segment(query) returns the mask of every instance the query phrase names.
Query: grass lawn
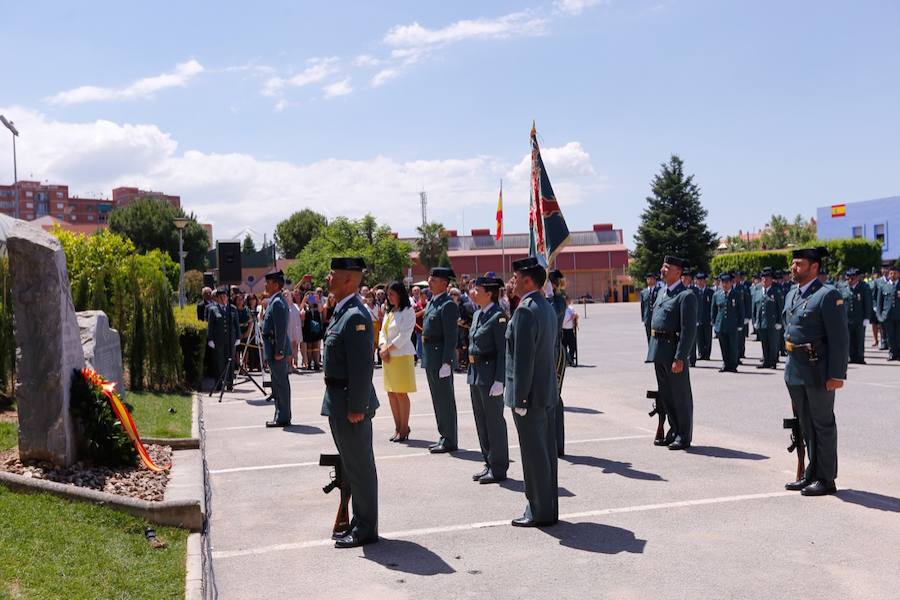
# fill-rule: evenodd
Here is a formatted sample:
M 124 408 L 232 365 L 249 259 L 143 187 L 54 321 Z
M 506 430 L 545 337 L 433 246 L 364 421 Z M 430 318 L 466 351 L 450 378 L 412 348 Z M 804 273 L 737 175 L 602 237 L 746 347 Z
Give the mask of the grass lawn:
M 157 537 L 168 544 L 165 549 L 152 549 L 146 540 L 142 529 L 148 524 L 137 518 L 96 505 L 59 499 L 45 494 L 19 494 L 0 486 L 0 512 L 3 516 L 0 532 L 0 598 L 44 599 L 49 598 L 85 599 L 102 598 L 183 598 L 184 588 L 187 530 L 156 526 Z
M 191 395 L 165 394 L 156 394 L 145 392 L 138 392 L 126 391 L 126 402 L 134 407 L 132 412 L 140 437 L 173 438 L 191 438 L 192 400 Z M 173 407 L 176 411 L 173 415 L 168 411 Z
M 15 423 L 7 422 L 0 422 L 0 452 L 7 450 L 17 445 L 17 427 Z

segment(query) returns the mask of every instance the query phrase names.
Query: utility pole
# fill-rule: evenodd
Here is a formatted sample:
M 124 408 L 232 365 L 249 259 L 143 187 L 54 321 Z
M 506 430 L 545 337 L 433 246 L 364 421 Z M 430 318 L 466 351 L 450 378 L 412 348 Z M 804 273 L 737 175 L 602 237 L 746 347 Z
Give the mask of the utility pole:
M 422 218 L 422 222 L 423 228 L 427 223 L 427 192 L 423 190 L 419 193 L 420 199 Z
M 13 122 L 9 121 L 2 115 L 0 115 L 0 122 L 12 133 L 13 149 L 14 177 L 15 202 L 14 211 L 14 218 L 18 219 L 20 218 L 19 195 L 19 188 L 17 178 L 16 138 L 20 135 Z

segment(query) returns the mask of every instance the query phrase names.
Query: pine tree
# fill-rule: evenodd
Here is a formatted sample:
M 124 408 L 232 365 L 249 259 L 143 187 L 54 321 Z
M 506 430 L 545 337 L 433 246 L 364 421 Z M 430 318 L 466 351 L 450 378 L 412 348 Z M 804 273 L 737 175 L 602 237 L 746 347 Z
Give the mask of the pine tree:
M 705 221 L 707 214 L 700 201 L 701 191 L 693 179 L 693 175 L 685 176 L 683 161 L 676 155 L 672 155 L 670 162 L 661 164 L 661 172 L 654 177 L 651 189 L 652 195 L 646 198 L 648 205 L 641 215 L 641 223 L 634 237 L 636 245 L 630 270 L 636 281 L 642 281 L 645 272 L 658 272 L 666 255 L 674 255 L 688 260 L 694 271 L 708 271 L 710 261 L 717 244 L 717 234 L 709 230 Z

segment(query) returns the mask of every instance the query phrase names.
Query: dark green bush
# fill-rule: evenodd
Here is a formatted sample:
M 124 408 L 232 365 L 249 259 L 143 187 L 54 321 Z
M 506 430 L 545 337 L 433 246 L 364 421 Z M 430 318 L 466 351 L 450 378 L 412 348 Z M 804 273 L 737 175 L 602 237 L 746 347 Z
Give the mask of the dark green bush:
M 841 273 L 852 266 L 869 272 L 881 263 L 881 244 L 876 241 L 860 239 L 840 239 L 815 242 L 809 246 L 825 246 L 831 255 L 826 264 L 829 273 L 834 274 Z M 718 255 L 714 257 L 711 263 L 711 270 L 715 274 L 727 271 L 743 270 L 749 273 L 755 273 L 765 266 L 785 270 L 789 267 L 791 259 L 791 250 L 781 250 L 742 252 Z
M 98 464 L 113 466 L 136 464 L 137 453 L 132 443 L 99 387 L 87 381 L 80 370 L 73 370 L 71 393 L 71 409 L 81 431 L 80 439 L 79 456 Z M 126 405 L 130 412 L 132 407 Z
M 186 385 L 195 389 L 199 389 L 204 371 L 204 362 L 207 339 L 207 332 L 206 323 L 197 319 L 194 305 L 188 305 L 183 309 L 175 309 L 175 322 L 183 361 L 182 365 L 183 379 Z

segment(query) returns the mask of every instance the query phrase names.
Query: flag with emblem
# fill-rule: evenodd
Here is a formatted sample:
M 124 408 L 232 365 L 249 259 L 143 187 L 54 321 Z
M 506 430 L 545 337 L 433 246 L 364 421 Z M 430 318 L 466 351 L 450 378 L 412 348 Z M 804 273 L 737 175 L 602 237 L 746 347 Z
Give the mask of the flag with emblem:
M 556 198 L 543 162 L 537 138 L 536 128 L 533 123 L 530 137 L 531 141 L 532 158 L 529 227 L 529 255 L 537 257 L 540 262 L 548 267 L 552 266 L 557 256 L 570 241 L 570 233 Z
M 503 212 L 502 203 L 503 199 L 502 192 L 502 181 L 501 181 L 496 214 L 496 227 L 495 240 L 499 241 L 502 237 L 503 229 Z
M 845 217 L 846 215 L 846 204 L 837 204 L 831 206 L 831 214 L 832 218 Z

